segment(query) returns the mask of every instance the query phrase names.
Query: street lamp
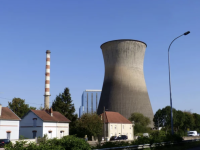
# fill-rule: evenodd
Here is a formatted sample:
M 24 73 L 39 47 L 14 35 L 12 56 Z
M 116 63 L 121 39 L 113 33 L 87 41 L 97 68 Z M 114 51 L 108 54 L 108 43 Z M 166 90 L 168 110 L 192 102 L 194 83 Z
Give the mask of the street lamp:
M 133 120 L 132 122 L 133 132 L 133 136 L 132 134 L 133 138 L 134 141 L 134 128 L 135 124 Z
M 170 58 L 169 53 L 170 47 L 173 42 L 180 37 L 184 35 L 187 35 L 191 32 L 189 31 L 188 31 L 183 34 L 175 38 L 170 44 L 168 50 L 168 61 L 169 75 L 169 85 L 170 95 L 170 99 L 171 113 L 171 126 L 172 132 L 171 130 L 172 134 L 174 134 L 173 127 L 173 119 L 172 104 L 172 100 L 171 85 L 170 70 Z

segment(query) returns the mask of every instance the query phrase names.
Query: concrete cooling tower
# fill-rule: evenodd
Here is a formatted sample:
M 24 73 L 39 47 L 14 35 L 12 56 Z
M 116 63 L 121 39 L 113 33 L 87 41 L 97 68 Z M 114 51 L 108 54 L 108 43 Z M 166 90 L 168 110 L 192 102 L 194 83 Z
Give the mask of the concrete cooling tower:
M 110 41 L 103 44 L 101 46 L 102 51 L 104 59 L 105 69 L 105 73 L 103 86 L 100 100 L 97 113 L 99 114 L 103 113 L 104 106 L 107 111 L 113 111 L 118 112 L 128 119 L 132 113 L 136 112 L 141 113 L 145 116 L 150 118 L 151 122 L 151 127 L 153 127 L 153 113 L 146 86 L 143 70 L 143 63 L 144 59 L 145 51 L 147 45 L 143 42 L 135 40 L 113 40 L 115 41 Z

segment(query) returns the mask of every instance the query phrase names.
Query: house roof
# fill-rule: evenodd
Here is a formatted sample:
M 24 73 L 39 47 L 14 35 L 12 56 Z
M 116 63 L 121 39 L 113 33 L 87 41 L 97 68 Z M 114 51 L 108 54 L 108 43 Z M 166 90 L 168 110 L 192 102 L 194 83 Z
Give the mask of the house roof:
M 55 111 L 53 111 L 53 116 L 52 116 L 44 110 L 29 110 L 31 111 L 41 119 L 44 121 L 57 122 L 71 122 L 71 121 L 59 112 Z
M 127 119 L 119 113 L 118 112 L 106 111 L 105 112 L 105 123 L 119 123 L 128 124 L 132 124 L 132 122 Z M 103 120 L 104 117 L 104 113 L 101 114 Z
M 21 120 L 12 110 L 7 107 L 2 107 L 2 112 L 1 113 L 0 120 L 17 120 L 17 121 Z

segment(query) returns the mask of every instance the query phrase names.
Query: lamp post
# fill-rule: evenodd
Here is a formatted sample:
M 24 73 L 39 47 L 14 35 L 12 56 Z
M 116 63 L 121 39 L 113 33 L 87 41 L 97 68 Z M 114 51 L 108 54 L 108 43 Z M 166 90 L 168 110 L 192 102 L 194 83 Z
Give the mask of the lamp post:
M 133 141 L 134 139 L 134 128 L 135 124 L 133 120 L 132 122 L 133 132 Z
M 169 51 L 172 44 L 175 40 L 184 35 L 187 35 L 191 32 L 189 31 L 188 31 L 183 34 L 175 38 L 170 44 L 168 50 L 168 62 L 169 76 L 169 84 L 170 96 L 170 100 L 171 114 L 171 128 L 172 132 L 171 130 L 172 134 L 174 134 L 173 127 L 173 118 L 172 103 L 172 98 L 171 85 L 170 70 L 170 58 Z
M 105 143 L 106 131 L 105 118 L 105 105 L 104 107 L 104 141 Z

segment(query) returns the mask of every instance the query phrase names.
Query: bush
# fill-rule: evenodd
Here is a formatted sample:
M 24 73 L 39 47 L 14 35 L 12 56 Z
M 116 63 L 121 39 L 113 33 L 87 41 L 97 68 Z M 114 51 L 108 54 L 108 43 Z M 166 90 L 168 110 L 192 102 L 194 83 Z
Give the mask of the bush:
M 8 143 L 10 144 L 5 145 L 5 149 L 8 150 L 14 150 L 12 149 L 21 150 L 49 150 L 47 149 L 56 150 L 66 150 L 64 149 L 71 150 L 89 150 L 91 149 L 89 144 L 83 139 L 78 138 L 74 136 L 65 136 L 61 139 L 58 139 L 56 138 L 48 140 L 47 140 L 45 136 L 40 142 L 38 146 L 36 143 L 30 143 L 25 146 L 26 143 L 28 143 L 24 141 L 16 142 L 16 144 Z
M 97 146 L 91 148 L 99 149 L 100 148 L 105 148 L 116 147 L 127 146 L 131 145 L 127 142 L 123 141 L 112 141 L 114 142 L 108 141 L 110 142 L 104 142 L 103 144 L 99 143 L 98 142 Z
M 87 150 L 91 149 L 90 146 L 84 139 L 78 138 L 74 136 L 64 136 L 62 139 L 58 140 L 52 139 L 54 140 L 50 140 L 50 142 L 55 144 L 56 145 L 60 145 L 66 149 L 69 150 L 67 149 L 72 150 Z
M 24 150 L 24 145 L 28 142 L 24 141 L 18 141 L 20 142 L 16 141 L 16 144 L 12 144 L 12 142 L 10 142 L 10 143 L 5 145 L 5 149 L 8 150 L 14 150 L 12 149 L 20 150 Z

